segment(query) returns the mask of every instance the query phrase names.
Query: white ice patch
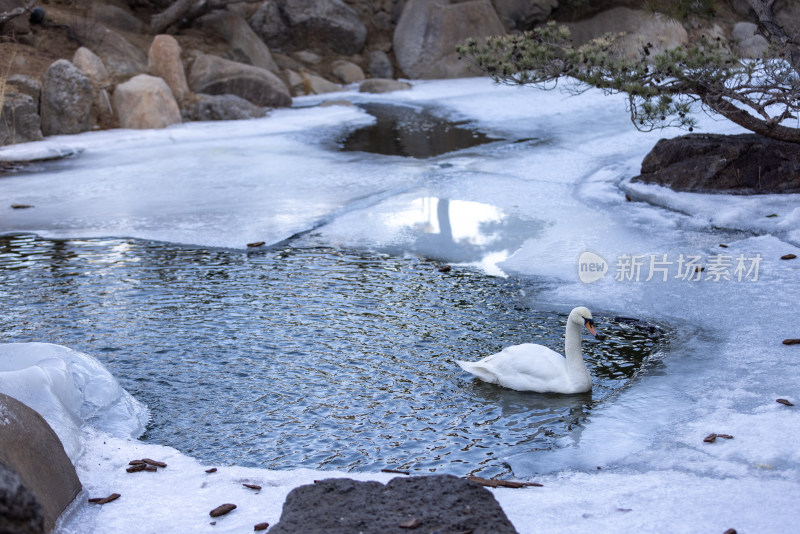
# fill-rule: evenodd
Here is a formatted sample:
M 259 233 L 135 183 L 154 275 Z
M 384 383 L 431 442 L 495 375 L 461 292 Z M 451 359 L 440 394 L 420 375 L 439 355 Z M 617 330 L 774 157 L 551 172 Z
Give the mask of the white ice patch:
M 144 432 L 149 416 L 147 408 L 122 389 L 116 379 L 93 357 L 62 346 L 44 343 L 0 344 L 0 391 L 22 402 L 35 410 L 44 417 L 60 438 L 69 457 L 75 462 L 82 450 L 81 427 L 88 425 L 122 438 L 136 438 Z

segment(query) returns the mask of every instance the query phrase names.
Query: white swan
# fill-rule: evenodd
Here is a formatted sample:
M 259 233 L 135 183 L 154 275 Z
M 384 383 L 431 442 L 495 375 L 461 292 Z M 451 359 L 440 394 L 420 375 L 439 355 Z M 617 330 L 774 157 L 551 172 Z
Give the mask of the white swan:
M 500 352 L 486 357 L 476 362 L 455 361 L 461 368 L 486 382 L 497 384 L 514 390 L 547 393 L 573 394 L 590 391 L 592 387 L 592 380 L 583 359 L 581 348 L 581 329 L 584 325 L 592 335 L 597 336 L 591 313 L 586 307 L 576 307 L 570 313 L 567 322 L 565 340 L 565 357 L 542 345 L 528 343 L 505 348 Z

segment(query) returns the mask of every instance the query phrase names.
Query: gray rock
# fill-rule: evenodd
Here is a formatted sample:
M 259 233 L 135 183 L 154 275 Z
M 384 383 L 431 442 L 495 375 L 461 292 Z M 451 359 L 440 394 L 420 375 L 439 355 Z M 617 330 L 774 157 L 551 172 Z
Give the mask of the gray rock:
M 489 0 L 473 0 L 454 4 L 441 0 L 409 0 L 405 6 L 393 36 L 393 46 L 398 65 L 408 78 L 452 78 L 472 75 L 469 62 L 461 61 L 455 49 L 456 45 L 471 37 L 478 38 L 493 35 L 505 34 L 505 29 Z
M 290 44 L 292 37 L 292 31 L 287 22 L 282 15 L 278 0 L 265 0 L 259 7 L 253 15 L 248 20 L 249 24 L 260 38 L 271 48 L 276 49 L 282 49 Z
M 78 494 L 82 488 L 74 468 L 55 432 L 37 412 L 10 396 L 0 393 L 0 419 L 4 424 L 0 425 L 0 461 L 13 469 L 18 475 L 23 485 L 33 493 L 41 506 L 44 517 L 44 527 L 46 532 L 50 532 L 59 516 Z
M 92 19 L 114 29 L 135 33 L 140 33 L 144 31 L 144 24 L 129 11 L 113 5 L 100 3 L 95 3 L 92 7 L 89 13 Z
M 250 24 L 256 32 L 271 48 L 295 50 L 309 49 L 325 54 L 353 55 L 359 53 L 363 49 L 367 34 L 367 30 L 356 12 L 340 0 L 267 0 L 250 19 Z
M 113 74 L 121 76 L 131 76 L 147 71 L 147 56 L 145 52 L 134 45 L 118 32 L 110 29 L 99 23 L 92 24 L 79 24 L 72 27 L 73 31 L 78 39 L 102 59 L 107 69 Z
M 26 34 L 30 32 L 29 16 L 26 14 L 11 19 L 4 24 L 0 24 L 0 34 L 6 35 L 17 36 L 20 34 Z M 0 0 L 0 13 L 9 12 L 16 8 L 25 7 L 25 0 Z
M 203 29 L 216 31 L 231 46 L 230 56 L 232 60 L 248 64 L 275 72 L 279 70 L 267 46 L 256 34 L 243 17 L 235 13 L 227 11 L 215 11 L 201 18 L 198 22 Z
M 372 78 L 362 82 L 359 87 L 359 92 L 370 93 L 385 93 L 400 90 L 409 90 L 412 88 L 411 84 L 391 79 Z
M 736 193 L 743 194 L 776 193 L 800 193 L 800 145 L 773 140 L 756 134 L 729 135 L 701 134 L 690 134 L 681 137 L 660 140 L 642 162 L 641 173 L 631 181 L 663 185 L 679 191 Z
M 36 105 L 36 109 L 38 110 L 40 101 L 41 91 L 41 85 L 38 80 L 27 75 L 16 74 L 9 77 L 6 81 L 6 92 L 9 93 L 25 94 L 32 97 Z
M 347 534 L 351 533 L 378 534 L 406 533 L 414 531 L 400 525 L 416 519 L 420 532 L 450 534 L 469 532 L 476 534 L 497 534 L 516 533 L 515 529 L 490 491 L 473 482 L 449 475 L 396 478 L 385 485 L 378 482 L 361 482 L 348 479 L 327 479 L 312 485 L 301 486 L 292 490 L 287 496 L 279 522 L 270 529 L 270 534 L 285 534 L 301 532 L 308 534 Z
M 757 58 L 762 57 L 769 47 L 767 39 L 758 33 L 758 25 L 747 22 L 739 22 L 733 26 L 731 33 L 731 37 L 734 42 L 732 44 L 733 50 L 742 57 L 749 58 Z
M 189 79 L 189 84 L 194 92 L 216 95 L 223 94 L 233 94 L 245 99 L 258 106 L 283 107 L 291 105 L 291 98 L 285 84 L 271 72 L 265 69 L 227 60 L 211 55 L 200 55 L 195 60 L 190 70 Z
M 523 30 L 523 31 L 531 29 L 537 23 L 544 22 L 548 20 L 552 11 L 558 6 L 558 0 L 492 0 L 497 13 L 509 29 Z
M 255 105 L 244 99 L 233 94 L 213 95 L 197 94 L 195 102 L 183 109 L 182 114 L 183 118 L 188 121 L 242 120 L 263 117 L 268 113 L 266 109 Z
M 41 506 L 33 493 L 24 486 L 16 472 L 0 461 L 0 532 L 7 534 L 44 534 L 44 516 Z
M 85 76 L 68 60 L 60 59 L 51 64 L 45 72 L 43 79 L 40 107 L 42 132 L 45 136 L 65 134 L 72 134 L 88 131 L 91 127 L 91 110 L 93 98 L 93 90 L 89 79 Z
M 163 79 L 145 74 L 141 74 L 116 87 L 112 96 L 112 102 L 122 128 L 143 129 L 157 129 L 181 122 L 181 114 L 177 103 L 168 85 Z
M 4 145 L 42 140 L 41 123 L 36 104 L 31 96 L 23 94 L 6 93 L 2 100 L 2 109 L 0 113 L 0 145 Z
M 374 78 L 383 78 L 390 79 L 394 77 L 394 69 L 390 59 L 386 53 L 380 50 L 375 50 L 370 53 L 369 58 L 369 73 Z

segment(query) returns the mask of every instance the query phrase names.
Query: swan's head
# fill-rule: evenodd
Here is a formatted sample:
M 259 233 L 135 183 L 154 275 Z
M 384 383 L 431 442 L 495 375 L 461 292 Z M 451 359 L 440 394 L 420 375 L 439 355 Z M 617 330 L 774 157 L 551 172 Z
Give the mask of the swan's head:
M 576 307 L 571 312 L 569 316 L 569 320 L 581 326 L 585 326 L 590 333 L 594 336 L 600 338 L 595 328 L 591 312 L 585 307 Z

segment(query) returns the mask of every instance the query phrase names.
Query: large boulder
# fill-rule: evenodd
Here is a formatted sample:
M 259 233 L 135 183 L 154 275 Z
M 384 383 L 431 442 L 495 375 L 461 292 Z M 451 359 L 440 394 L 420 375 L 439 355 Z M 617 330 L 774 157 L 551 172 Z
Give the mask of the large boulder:
M 641 57 L 643 46 L 647 43 L 652 44 L 651 55 L 668 49 L 688 43 L 688 34 L 684 27 L 678 22 L 663 15 L 645 12 L 624 7 L 617 7 L 600 13 L 594 17 L 583 21 L 569 24 L 573 40 L 576 45 L 580 45 L 609 33 L 625 33 L 617 42 L 618 49 L 623 56 L 635 59 Z
M 0 461 L 14 470 L 25 487 L 33 493 L 41 506 L 44 517 L 44 527 L 46 532 L 50 532 L 59 516 L 82 489 L 74 467 L 57 435 L 40 414 L 14 398 L 0 392 L 0 411 L 2 415 L 0 427 Z
M 0 531 L 4 534 L 44 534 L 44 515 L 40 504 L 33 493 L 24 485 L 15 471 L 0 461 Z
M 800 193 L 800 145 L 773 140 L 756 134 L 729 135 L 707 134 L 691 134 L 680 137 L 660 140 L 642 162 L 640 175 L 632 179 L 633 182 L 651 183 L 666 186 L 678 191 L 740 193 L 745 194 L 772 193 Z
M 190 92 L 183 64 L 181 60 L 181 47 L 175 38 L 169 35 L 163 34 L 155 36 L 148 53 L 148 74 L 163 79 L 169 87 L 175 99 L 180 103 Z
M 422 532 L 440 532 L 445 533 L 468 532 L 475 534 L 511 534 L 517 532 L 490 491 L 473 482 L 449 475 L 396 478 L 385 485 L 378 482 L 362 482 L 349 479 L 326 479 L 314 484 L 297 487 L 287 495 L 279 522 L 270 529 L 270 534 L 285 534 L 301 532 L 310 534 L 359 532 L 365 534 L 379 534 L 412 531 L 417 528 Z
M 248 64 L 274 72 L 279 70 L 266 44 L 260 39 L 242 16 L 236 13 L 228 11 L 215 11 L 199 19 L 200 26 L 204 29 L 218 33 L 231 47 L 229 54 L 232 60 Z
M 408 78 L 452 78 L 473 75 L 469 70 L 469 62 L 460 61 L 455 46 L 470 37 L 481 37 L 504 34 L 505 29 L 489 0 L 474 0 L 453 4 L 443 0 L 408 0 L 396 27 L 393 37 L 395 55 L 399 66 Z
M 36 103 L 31 96 L 24 94 L 6 93 L 2 99 L 2 107 L 0 111 L 0 145 L 4 145 L 36 141 L 43 139 L 40 117 L 38 113 Z
M 537 23 L 543 22 L 548 20 L 552 11 L 558 6 L 558 0 L 493 0 L 494 5 L 498 15 L 509 29 L 526 30 L 530 29 Z
M 323 54 L 353 55 L 361 52 L 366 40 L 367 30 L 356 12 L 341 0 L 266 0 L 248 21 L 259 36 L 272 48 L 294 50 L 310 49 Z
M 245 99 L 258 106 L 283 107 L 291 105 L 291 97 L 285 84 L 273 73 L 265 69 L 228 60 L 212 55 L 199 55 L 193 63 L 189 75 L 189 84 L 194 92 L 216 95 L 223 94 L 233 94 Z
M 163 79 L 145 74 L 141 74 L 116 87 L 111 98 L 122 128 L 141 129 L 157 129 L 181 122 L 181 114 L 177 103 L 169 87 Z
M 72 134 L 88 131 L 91 127 L 91 110 L 93 98 L 93 90 L 89 79 L 85 76 L 69 61 L 65 59 L 59 59 L 49 66 L 43 77 L 40 107 L 42 132 L 45 136 L 65 134 Z

